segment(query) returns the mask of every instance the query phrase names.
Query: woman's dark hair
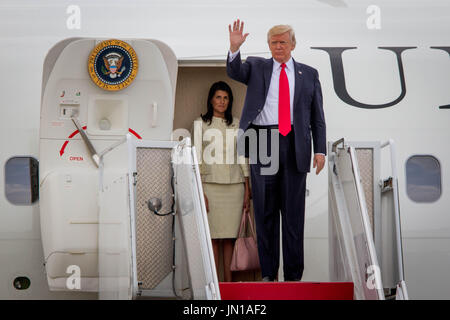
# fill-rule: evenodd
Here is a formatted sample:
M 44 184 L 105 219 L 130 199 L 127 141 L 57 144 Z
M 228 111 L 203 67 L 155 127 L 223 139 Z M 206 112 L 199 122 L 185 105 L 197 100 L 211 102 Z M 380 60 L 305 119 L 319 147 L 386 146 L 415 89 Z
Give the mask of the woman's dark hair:
M 209 91 L 207 102 L 207 111 L 205 115 L 201 114 L 202 120 L 210 125 L 212 120 L 213 114 L 213 107 L 211 101 L 217 91 L 220 90 L 224 91 L 228 93 L 229 101 L 228 106 L 225 112 L 225 119 L 228 126 L 232 124 L 233 120 L 232 111 L 233 100 L 233 96 L 232 91 L 228 84 L 222 81 L 214 83 L 211 87 Z

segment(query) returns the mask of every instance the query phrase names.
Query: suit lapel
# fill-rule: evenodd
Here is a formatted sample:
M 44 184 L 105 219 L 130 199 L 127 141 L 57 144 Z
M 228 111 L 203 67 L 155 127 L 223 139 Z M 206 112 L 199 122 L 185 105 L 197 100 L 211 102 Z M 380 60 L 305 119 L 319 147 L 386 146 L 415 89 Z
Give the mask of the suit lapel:
M 300 97 L 302 84 L 303 84 L 303 78 L 301 69 L 299 67 L 295 61 L 296 60 L 293 60 L 294 64 L 295 83 L 294 100 L 294 110 L 295 112 L 295 107 L 298 103 L 298 101 Z
M 264 68 L 264 74 L 265 92 L 265 96 L 264 101 L 266 101 L 270 84 L 271 79 L 273 70 L 273 60 L 271 57 L 269 60 L 268 58 Z

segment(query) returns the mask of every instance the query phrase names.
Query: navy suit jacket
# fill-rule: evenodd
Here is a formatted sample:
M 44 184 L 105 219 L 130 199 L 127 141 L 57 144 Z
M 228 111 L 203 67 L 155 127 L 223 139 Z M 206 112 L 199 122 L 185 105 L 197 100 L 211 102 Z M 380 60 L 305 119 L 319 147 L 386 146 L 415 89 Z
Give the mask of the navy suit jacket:
M 307 65 L 299 63 L 294 61 L 295 75 L 295 91 L 294 95 L 293 124 L 295 136 L 296 161 L 298 171 L 303 172 L 309 172 L 311 165 L 311 132 L 312 134 L 314 152 L 326 154 L 326 129 L 322 99 L 322 93 L 317 70 Z M 242 63 L 240 53 L 230 62 L 227 58 L 227 74 L 231 78 L 247 85 L 247 91 L 243 110 L 240 121 L 240 128 L 245 132 L 261 111 L 265 103 L 268 92 L 273 69 L 273 58 L 268 59 L 257 57 L 248 57 L 244 63 Z M 245 154 L 248 158 L 248 149 Z

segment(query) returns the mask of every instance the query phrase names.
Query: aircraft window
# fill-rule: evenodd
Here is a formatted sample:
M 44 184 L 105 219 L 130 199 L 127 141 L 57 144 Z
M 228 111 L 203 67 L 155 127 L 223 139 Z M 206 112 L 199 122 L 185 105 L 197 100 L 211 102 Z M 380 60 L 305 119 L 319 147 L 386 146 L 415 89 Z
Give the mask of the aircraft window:
M 5 165 L 5 194 L 8 201 L 16 205 L 30 205 L 37 201 L 39 197 L 39 192 L 38 185 L 39 187 L 38 174 L 38 162 L 35 158 L 29 157 L 13 157 L 8 160 Z
M 408 159 L 406 163 L 406 173 L 407 193 L 409 198 L 416 202 L 433 202 L 439 199 L 441 192 L 441 174 L 440 163 L 435 157 L 426 155 L 421 155 L 419 156 L 413 156 Z

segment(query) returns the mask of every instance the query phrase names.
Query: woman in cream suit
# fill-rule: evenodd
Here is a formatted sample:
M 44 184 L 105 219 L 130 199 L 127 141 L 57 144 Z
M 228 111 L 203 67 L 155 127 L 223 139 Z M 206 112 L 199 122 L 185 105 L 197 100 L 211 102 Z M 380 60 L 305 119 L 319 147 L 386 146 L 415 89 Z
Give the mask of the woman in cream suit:
M 223 242 L 224 282 L 233 281 L 230 267 L 235 239 L 237 238 L 238 232 L 243 210 L 250 210 L 249 168 L 243 157 L 238 157 L 236 147 L 236 136 L 239 125 L 239 119 L 232 117 L 232 111 L 233 97 L 231 89 L 225 82 L 220 81 L 213 84 L 210 89 L 207 102 L 207 112 L 194 121 L 193 138 L 198 154 L 198 159 L 201 159 L 200 170 L 202 181 L 215 260 L 217 270 L 219 270 L 219 254 L 220 242 Z

